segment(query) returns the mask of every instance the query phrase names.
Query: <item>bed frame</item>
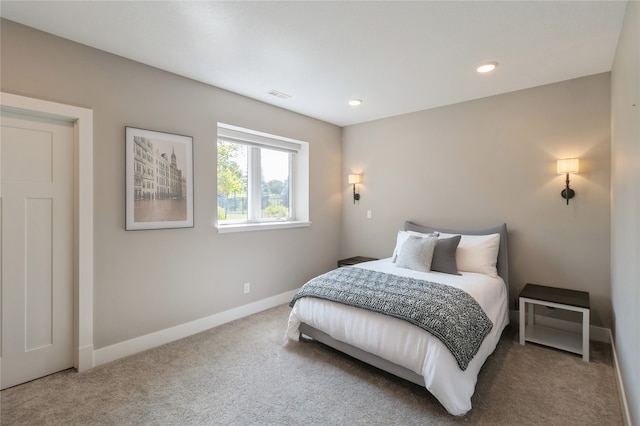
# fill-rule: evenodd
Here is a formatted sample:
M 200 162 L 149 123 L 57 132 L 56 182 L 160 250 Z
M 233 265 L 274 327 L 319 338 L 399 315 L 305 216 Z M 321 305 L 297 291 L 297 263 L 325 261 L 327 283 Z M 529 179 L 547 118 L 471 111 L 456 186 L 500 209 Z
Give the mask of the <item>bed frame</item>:
M 365 351 L 343 342 L 334 339 L 327 334 L 310 326 L 304 322 L 299 325 L 300 341 L 304 340 L 305 336 L 313 339 L 348 355 L 391 374 L 424 387 L 425 383 L 423 377 L 408 369 Z M 480 230 L 451 230 L 421 226 L 408 221 L 404 225 L 404 230 L 426 233 L 437 231 L 452 234 L 483 235 L 500 233 L 500 242 L 497 263 L 497 271 L 499 276 L 504 280 L 507 291 L 507 300 L 509 300 L 508 261 L 507 246 L 507 231 L 506 224 Z

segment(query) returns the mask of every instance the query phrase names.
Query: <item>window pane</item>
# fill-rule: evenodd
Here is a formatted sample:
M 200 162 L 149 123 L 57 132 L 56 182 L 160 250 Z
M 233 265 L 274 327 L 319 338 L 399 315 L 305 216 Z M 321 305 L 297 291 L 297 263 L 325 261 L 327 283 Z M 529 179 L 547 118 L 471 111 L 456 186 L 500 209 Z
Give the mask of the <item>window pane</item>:
M 261 218 L 274 220 L 281 219 L 289 219 L 290 215 L 290 194 L 289 190 L 290 178 L 290 153 L 262 148 L 261 151 L 261 175 L 262 191 Z
M 217 170 L 217 192 L 218 220 L 242 220 L 246 221 L 248 218 L 248 200 L 247 195 L 248 147 L 244 145 L 222 141 L 218 141 L 217 148 L 218 153 Z

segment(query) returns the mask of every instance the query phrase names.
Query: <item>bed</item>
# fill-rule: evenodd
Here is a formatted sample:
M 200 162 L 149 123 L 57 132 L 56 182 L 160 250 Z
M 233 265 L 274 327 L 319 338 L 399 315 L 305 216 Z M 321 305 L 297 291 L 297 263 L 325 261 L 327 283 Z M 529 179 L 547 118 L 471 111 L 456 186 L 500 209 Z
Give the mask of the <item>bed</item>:
M 304 335 L 390 373 L 425 387 L 451 415 L 465 415 L 470 409 L 478 374 L 485 361 L 495 349 L 503 330 L 508 323 L 508 287 L 507 230 L 505 224 L 481 230 L 445 230 L 405 222 L 404 230 L 399 231 L 392 257 L 336 269 L 311 280 L 300 289 L 292 301 L 286 336 L 287 341 L 297 340 Z M 388 282 L 408 295 L 406 300 L 400 299 L 399 306 L 388 308 L 386 301 L 400 296 L 377 292 Z M 320 295 L 309 293 L 328 281 L 338 286 Z M 460 316 L 451 315 L 449 305 L 462 303 Z M 348 302 L 336 302 L 334 296 L 346 289 Z M 361 295 L 351 294 L 352 287 L 363 286 Z M 421 311 L 443 316 L 434 320 Z M 413 296 L 429 299 L 427 305 Z M 433 302 L 442 296 L 448 302 Z M 447 320 L 457 322 L 445 328 Z M 390 314 L 380 313 L 382 309 L 390 309 Z M 435 291 L 431 296 L 426 295 L 426 290 Z M 367 305 L 359 306 L 361 298 Z M 455 345 L 474 346 L 461 348 Z M 430 256 L 429 263 L 423 260 Z

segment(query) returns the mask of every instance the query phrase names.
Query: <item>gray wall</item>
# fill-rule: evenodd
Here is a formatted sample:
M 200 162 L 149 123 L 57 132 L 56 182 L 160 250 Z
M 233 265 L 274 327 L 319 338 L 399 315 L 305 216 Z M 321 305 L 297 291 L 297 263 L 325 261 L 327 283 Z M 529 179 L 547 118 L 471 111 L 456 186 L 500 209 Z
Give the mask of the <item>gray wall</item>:
M 627 7 L 625 19 L 614 61 L 612 73 L 612 208 L 611 234 L 612 301 L 614 310 L 614 334 L 620 367 L 624 380 L 631 418 L 631 424 L 640 424 L 640 370 L 638 366 L 640 359 L 640 57 L 640 3 L 629 1 Z
M 338 258 L 341 203 L 341 128 L 262 103 L 3 20 L 1 27 L 1 91 L 94 109 L 95 244 L 94 317 L 94 345 L 96 349 L 217 313 L 295 289 L 312 276 L 332 268 Z M 310 227 L 306 228 L 224 234 L 218 234 L 213 226 L 216 212 L 216 126 L 217 121 L 310 142 Z M 195 227 L 191 229 L 124 231 L 124 126 L 130 126 L 194 136 Z M 252 282 L 252 293 L 243 295 L 243 282 Z
M 347 127 L 343 130 L 343 214 L 342 255 L 391 256 L 397 231 L 405 220 L 438 227 L 483 227 L 506 222 L 509 230 L 510 281 L 511 309 L 519 292 L 527 282 L 577 289 L 590 292 L 592 308 L 591 324 L 608 327 L 611 323 L 609 250 L 610 230 L 610 74 L 607 73 Z M 577 194 L 568 207 L 559 194 L 564 185 L 564 176 L 556 174 L 556 159 L 579 156 L 582 172 L 572 177 L 571 184 Z M 361 201 L 354 206 L 346 181 L 347 173 L 362 172 Z M 367 209 L 372 211 L 372 219 L 366 219 Z

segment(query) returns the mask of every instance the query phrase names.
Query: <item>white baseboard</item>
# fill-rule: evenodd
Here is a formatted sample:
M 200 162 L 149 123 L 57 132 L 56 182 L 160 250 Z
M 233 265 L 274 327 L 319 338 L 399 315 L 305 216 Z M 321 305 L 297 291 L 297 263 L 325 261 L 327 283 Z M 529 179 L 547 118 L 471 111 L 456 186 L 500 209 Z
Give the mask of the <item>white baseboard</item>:
M 94 366 L 94 352 L 93 345 L 87 345 L 79 348 L 77 355 L 76 363 L 75 367 L 78 372 L 86 371 Z
M 292 299 L 297 290 L 287 292 L 200 319 L 132 339 L 99 349 L 93 351 L 93 366 L 97 366 L 149 349 L 204 331 L 231 321 L 245 317 L 288 302 Z
M 543 325 L 562 330 L 576 332 L 581 332 L 582 325 L 578 323 L 536 314 L 535 319 L 536 324 Z M 591 325 L 590 324 L 589 331 L 590 340 L 606 343 L 611 343 L 611 338 L 610 340 L 611 333 L 610 329 Z M 510 322 L 517 326 L 519 323 L 519 311 L 515 310 L 510 310 Z
M 627 426 L 631 426 L 631 418 L 628 404 L 625 391 L 624 384 L 619 366 L 617 354 L 614 340 L 611 332 L 609 329 L 609 336 L 612 347 L 614 369 L 616 378 L 616 381 L 623 419 L 623 423 Z

